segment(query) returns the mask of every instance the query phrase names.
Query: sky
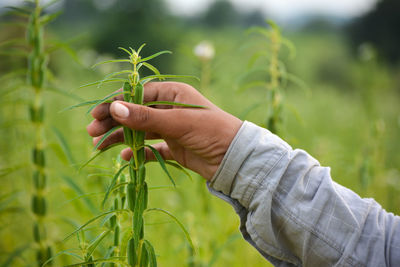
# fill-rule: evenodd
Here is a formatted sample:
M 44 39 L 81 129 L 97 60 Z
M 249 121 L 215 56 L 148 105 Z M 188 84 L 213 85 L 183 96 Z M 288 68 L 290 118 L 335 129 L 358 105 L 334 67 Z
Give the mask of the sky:
M 257 9 L 274 19 L 282 22 L 306 15 L 337 16 L 337 17 L 350 18 L 358 16 L 363 14 L 372 8 L 378 0 L 293 0 L 231 0 L 237 8 L 245 11 Z M 183 15 L 191 15 L 201 13 L 209 4 L 216 0 L 165 0 L 169 5 L 170 9 L 174 14 Z M 21 0 L 0 0 L 0 7 L 12 4 Z M 93 0 L 98 2 L 111 1 L 109 0 Z
M 378 0 L 295 0 L 231 0 L 239 9 L 246 10 L 259 9 L 274 19 L 283 20 L 292 19 L 304 15 L 316 15 L 335 16 L 347 18 L 355 17 L 363 14 L 373 8 L 377 1 Z M 166 0 L 169 4 L 172 12 L 176 14 L 190 15 L 198 13 L 205 9 L 213 0 Z

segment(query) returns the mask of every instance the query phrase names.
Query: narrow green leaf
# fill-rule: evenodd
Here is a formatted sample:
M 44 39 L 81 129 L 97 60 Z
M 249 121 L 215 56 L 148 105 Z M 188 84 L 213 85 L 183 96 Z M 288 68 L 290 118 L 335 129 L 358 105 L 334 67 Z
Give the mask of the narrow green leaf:
M 52 261 L 56 258 L 62 255 L 67 255 L 72 256 L 79 259 L 79 260 L 83 260 L 83 258 L 77 254 L 70 251 L 77 250 L 75 249 L 67 249 L 62 251 L 61 251 L 54 255 L 54 256 L 50 258 L 45 262 L 43 264 L 41 267 L 43 267 L 50 263 Z
M 140 54 L 141 51 L 146 44 L 147 43 L 143 43 L 139 48 L 137 51 L 137 54 Z
M 130 73 L 134 72 L 131 70 L 124 70 L 122 71 L 114 72 L 105 76 L 103 80 L 105 80 L 103 81 L 109 80 L 109 79 L 122 74 Z M 100 87 L 102 84 L 101 82 L 98 86 Z
M 130 63 L 131 61 L 127 59 L 117 59 L 115 60 L 108 60 L 97 63 L 92 66 L 92 68 L 96 67 L 103 64 L 114 63 L 121 63 L 123 62 Z
M 123 187 L 129 184 L 129 182 L 123 182 L 121 183 L 120 183 L 116 185 L 112 188 L 111 192 L 113 192 L 117 190 L 121 187 Z
M 91 112 L 94 108 L 101 104 L 105 103 L 110 99 L 113 97 L 123 94 L 126 94 L 126 92 L 119 91 L 111 94 L 107 96 L 102 99 L 94 100 L 87 101 L 73 105 L 63 109 L 64 110 L 59 111 L 60 113 L 66 111 L 76 108 L 89 105 L 93 105 L 87 112 L 87 114 Z M 111 104 L 111 101 L 110 102 Z
M 155 252 L 154 248 L 151 243 L 147 240 L 144 240 L 144 244 L 146 247 L 148 255 L 149 262 L 149 266 L 152 267 L 157 267 L 157 261 Z
M 65 108 L 59 111 L 59 113 L 66 111 L 71 110 L 75 108 L 81 107 L 89 105 L 97 104 L 97 103 L 102 100 L 89 100 L 91 101 L 87 101 L 73 105 Z
M 249 89 L 254 88 L 266 87 L 267 86 L 267 82 L 263 81 L 254 81 L 247 83 L 239 87 L 236 91 L 239 93 L 241 93 Z
M 81 166 L 78 171 L 80 171 L 91 162 L 101 154 L 110 149 L 117 146 L 121 145 L 123 143 L 119 143 L 112 145 L 105 148 L 101 150 L 94 154 L 91 158 L 81 165 Z
M 160 52 L 159 52 L 147 57 L 140 60 L 139 62 L 144 62 L 150 60 L 163 54 L 172 54 L 172 52 L 170 51 L 162 51 Z
M 195 253 L 195 248 L 193 244 L 192 240 L 188 232 L 184 226 L 174 215 L 167 211 L 163 209 L 157 208 L 150 208 L 152 209 L 147 209 L 146 212 L 155 211 L 157 211 L 165 214 L 172 218 L 177 224 L 183 232 L 190 246 L 193 250 Z
M 89 246 L 87 250 L 86 257 L 90 257 L 92 255 L 96 248 L 101 242 L 111 231 L 112 230 L 106 230 L 108 231 L 104 231 L 95 238 Z
M 130 56 L 133 54 L 126 49 L 122 47 L 118 47 L 118 49 L 125 51 L 127 54 L 128 52 L 129 57 Z
M 269 38 L 269 32 L 266 28 L 258 26 L 256 26 L 249 28 L 246 32 L 246 34 L 257 33 L 262 35 L 268 38 Z
M 199 80 L 199 78 L 195 76 L 191 75 L 175 75 L 165 74 L 161 74 L 159 75 L 150 75 L 145 77 L 140 80 L 141 83 L 144 84 L 151 81 L 151 80 L 158 79 L 162 80 L 165 79 L 170 78 L 177 79 L 181 79 L 187 78 Z
M 165 160 L 164 160 L 160 154 L 155 148 L 150 145 L 144 145 L 149 148 L 155 156 L 156 158 L 163 170 L 167 175 L 173 185 L 176 186 L 176 185 L 166 166 Z
M 70 92 L 67 92 L 61 89 L 54 87 L 45 87 L 47 88 L 43 88 L 47 91 L 60 94 L 64 96 L 66 96 L 78 101 L 82 101 L 84 100 L 80 97 Z
M 111 258 L 104 259 L 100 259 L 89 261 L 82 262 L 74 264 L 68 265 L 63 266 L 66 267 L 76 267 L 87 266 L 92 264 L 103 263 L 113 263 L 122 265 L 126 266 L 130 266 L 125 262 L 125 258 L 127 257 L 109 257 Z
M 104 195 L 104 192 L 100 192 L 98 193 L 89 193 L 78 195 L 78 196 L 71 199 L 69 199 L 66 201 L 60 204 L 58 207 L 61 208 L 69 203 L 74 202 L 72 201 L 78 200 L 84 198 L 86 198 L 96 196 Z M 92 212 L 95 213 L 97 212 Z
M 103 227 L 109 220 L 111 218 L 116 215 L 112 214 L 107 214 L 109 215 L 105 216 L 103 220 L 101 221 L 100 226 Z
M 28 16 L 30 16 L 31 12 L 31 10 L 19 7 L 9 6 L 4 7 L 7 9 L 9 9 L 19 15 Z
M 62 242 L 64 242 L 66 241 L 80 231 L 93 222 L 104 216 L 108 215 L 108 214 L 113 213 L 128 212 L 128 213 L 131 211 L 124 209 L 118 209 L 120 210 L 116 210 L 105 212 L 96 216 L 89 220 L 85 223 L 79 227 L 74 231 L 66 237 L 64 238 Z
M 143 63 L 139 63 L 146 67 L 150 70 L 156 75 L 160 75 L 160 72 L 157 68 L 150 64 L 146 62 L 141 62 Z
M 125 82 L 128 80 L 126 79 L 117 78 L 114 78 L 106 80 L 101 80 L 94 82 L 83 85 L 78 88 L 82 88 L 96 85 L 101 84 L 115 82 Z
M 68 161 L 71 165 L 76 165 L 76 162 L 72 154 L 72 150 L 71 150 L 67 141 L 62 132 L 55 127 L 52 127 L 53 132 L 55 135 Z
M 83 195 L 85 194 L 83 190 L 80 187 L 71 177 L 63 175 L 61 175 L 61 177 L 68 186 L 72 189 L 79 195 Z M 84 197 L 83 199 L 86 205 L 92 213 L 97 213 L 98 211 L 96 207 L 93 203 L 88 197 Z
M 122 127 L 122 125 L 118 125 L 120 126 L 116 126 L 111 129 L 103 135 L 103 136 L 96 145 L 93 149 L 93 151 L 96 151 L 98 148 L 106 139 L 108 137 L 113 133 Z
M 241 237 L 240 234 L 236 233 L 235 233 L 231 235 L 230 235 L 226 241 L 219 247 L 218 248 L 213 250 L 213 253 L 211 258 L 207 266 L 210 267 L 214 266 L 214 265 L 221 254 L 226 248 L 228 246 L 233 242 Z
M 50 1 L 46 4 L 42 6 L 42 9 L 45 9 L 56 3 L 62 1 L 60 0 L 53 0 L 51 1 Z
M 81 65 L 82 65 L 80 58 L 77 54 L 75 50 L 71 48 L 69 44 L 65 42 L 61 42 L 57 41 L 59 42 L 52 42 L 52 46 L 46 49 L 46 52 L 49 53 L 49 54 L 59 50 L 60 49 L 67 53 L 74 61 Z
M 265 103 L 261 102 L 259 103 L 257 103 L 253 104 L 244 110 L 239 116 L 239 118 L 243 119 L 244 120 L 248 115 L 248 114 L 257 108 L 263 105 Z
M 110 258 L 113 254 L 113 253 L 115 250 L 115 246 L 110 246 L 107 251 L 105 255 L 105 258 Z M 106 263 L 102 263 L 101 267 L 106 267 Z M 124 255 L 123 253 L 122 255 Z
M 60 12 L 57 12 L 50 14 L 45 15 L 40 18 L 40 22 L 42 25 L 46 25 L 46 24 L 50 23 L 62 14 L 62 11 L 58 11 Z
M 169 161 L 165 161 L 166 164 L 171 166 L 177 169 L 182 172 L 192 181 L 193 181 L 193 179 L 189 172 L 182 166 L 179 164 L 175 162 Z
M 153 101 L 145 103 L 142 105 L 148 106 L 161 105 L 165 105 L 178 106 L 190 108 L 207 108 L 207 107 L 199 105 L 188 104 L 176 102 L 166 101 Z
M 118 178 L 124 169 L 129 166 L 129 163 L 127 163 L 122 166 L 121 167 L 114 176 L 110 184 L 107 189 L 103 200 L 101 206 L 104 208 L 105 203 L 107 200 L 109 196 L 109 195 L 116 184 Z

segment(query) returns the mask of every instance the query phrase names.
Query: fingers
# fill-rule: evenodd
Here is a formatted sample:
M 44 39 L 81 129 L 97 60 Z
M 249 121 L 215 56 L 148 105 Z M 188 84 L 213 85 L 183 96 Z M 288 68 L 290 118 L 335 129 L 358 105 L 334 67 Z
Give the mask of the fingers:
M 98 120 L 103 120 L 109 117 L 110 115 L 109 111 L 110 105 L 110 103 L 105 103 L 101 104 L 94 109 L 92 110 L 91 114 L 93 117 L 94 118 Z
M 124 142 L 124 140 L 123 129 L 119 129 L 106 138 L 98 148 L 100 150 L 114 144 Z M 103 136 L 102 134 L 101 136 L 100 136 L 93 138 L 93 145 L 96 146 Z
M 105 103 L 98 105 L 96 108 L 91 111 L 91 115 L 96 119 L 99 120 L 103 120 L 108 117 L 110 116 L 109 111 L 110 103 Z M 119 100 L 123 100 L 123 95 L 119 95 L 112 98 L 113 101 Z M 114 93 L 122 91 L 122 88 L 117 90 L 116 91 L 112 93 Z
M 164 142 L 160 142 L 162 143 L 153 144 L 152 147 L 154 147 L 160 154 L 163 158 L 165 160 L 174 160 L 174 159 L 170 151 L 168 145 Z M 131 148 L 127 148 L 121 151 L 121 156 L 124 160 L 129 161 L 133 154 Z M 155 161 L 156 159 L 153 153 L 150 149 L 146 147 L 145 149 L 146 155 L 146 160 L 149 161 Z
M 111 118 L 106 118 L 108 119 L 100 120 L 93 120 L 87 127 L 87 132 L 88 132 L 90 136 L 94 137 L 99 136 L 105 133 L 110 129 L 118 124 L 116 121 Z
M 98 148 L 100 150 L 105 148 L 111 145 L 124 142 L 124 136 L 123 129 L 119 129 L 106 138 Z M 146 134 L 145 138 L 148 140 L 158 139 L 162 139 L 161 138 L 158 134 L 152 133 L 146 133 Z M 96 146 L 98 142 L 102 139 L 103 135 L 92 138 L 94 139 L 93 140 L 93 145 Z
M 110 107 L 110 112 L 113 119 L 123 125 L 136 130 L 140 130 L 148 132 L 153 132 L 163 136 L 175 138 L 182 135 L 182 133 L 187 131 L 191 126 L 191 123 L 195 123 L 197 110 L 189 109 L 157 109 L 125 102 L 121 101 L 114 101 Z

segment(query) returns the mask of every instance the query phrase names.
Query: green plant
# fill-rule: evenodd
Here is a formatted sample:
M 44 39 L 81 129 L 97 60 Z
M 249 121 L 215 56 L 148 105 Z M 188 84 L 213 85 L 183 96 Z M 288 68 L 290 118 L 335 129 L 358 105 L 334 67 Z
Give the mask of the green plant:
M 46 197 L 49 171 L 46 162 L 46 150 L 48 145 L 46 136 L 45 113 L 45 104 L 44 95 L 45 91 L 50 91 L 68 95 L 67 93 L 57 87 L 54 82 L 54 76 L 48 66 L 50 54 L 62 48 L 73 54 L 68 45 L 60 42 L 47 42 L 45 27 L 59 16 L 61 12 L 48 12 L 48 8 L 60 0 L 54 0 L 43 4 L 38 0 L 25 1 L 21 6 L 9 7 L 10 12 L 6 13 L 6 20 L 5 25 L 18 28 L 25 31 L 25 38 L 17 37 L 0 43 L 2 56 L 9 57 L 13 63 L 9 69 L 9 73 L 3 76 L 2 80 L 7 82 L 11 85 L 2 92 L 2 96 L 23 89 L 28 89 L 22 95 L 24 104 L 28 104 L 29 118 L 30 122 L 33 127 L 33 147 L 31 151 L 32 169 L 32 193 L 30 207 L 34 218 L 32 230 L 33 234 L 33 247 L 35 251 L 37 265 L 41 266 L 52 257 L 52 241 L 48 236 L 49 230 L 47 226 L 48 202 Z M 28 66 L 15 68 L 19 64 Z M 23 251 L 29 250 L 27 246 Z M 14 167 L 9 170 L 13 171 Z
M 33 191 L 31 199 L 31 210 L 34 216 L 33 229 L 33 237 L 35 244 L 37 265 L 40 266 L 52 256 L 52 249 L 47 237 L 46 218 L 48 207 L 46 196 L 47 179 L 44 128 L 44 107 L 42 95 L 47 82 L 46 75 L 48 72 L 48 52 L 45 47 L 44 32 L 44 27 L 54 19 L 56 18 L 58 14 L 44 14 L 43 10 L 48 6 L 41 6 L 39 0 L 29 1 L 29 5 L 25 7 L 10 7 L 14 14 L 27 18 L 26 35 L 26 40 L 22 39 L 8 40 L 7 45 L 11 44 L 17 47 L 7 52 L 12 54 L 17 51 L 23 56 L 27 58 L 27 68 L 13 73 L 17 75 L 25 74 L 28 87 L 32 89 L 33 95 L 29 104 L 29 108 L 30 120 L 34 128 L 34 145 L 32 151 L 33 175 L 32 173 L 33 187 Z
M 295 54 L 295 49 L 291 42 L 282 36 L 280 29 L 273 21 L 267 21 L 269 28 L 259 27 L 253 27 L 248 30 L 248 33 L 256 33 L 264 39 L 257 44 L 261 44 L 261 48 L 255 50 L 248 62 L 248 66 L 249 70 L 240 77 L 239 81 L 240 91 L 246 90 L 250 88 L 263 88 L 266 93 L 266 99 L 267 113 L 264 126 L 272 132 L 277 133 L 281 130 L 283 121 L 282 115 L 285 103 L 284 98 L 284 90 L 288 85 L 289 81 L 307 90 L 307 86 L 297 77 L 287 71 L 284 63 L 281 59 L 282 48 L 285 47 L 289 50 L 289 57 L 293 58 Z M 243 117 L 253 110 L 264 105 L 264 101 L 255 104 L 245 111 Z
M 100 262 L 110 262 L 116 264 L 122 264 L 130 266 L 156 266 L 157 262 L 154 248 L 150 241 L 145 238 L 145 214 L 153 211 L 157 211 L 165 214 L 172 218 L 182 229 L 192 247 L 192 242 L 187 231 L 175 216 L 165 210 L 157 208 L 148 208 L 148 187 L 146 181 L 146 168 L 145 147 L 153 152 L 162 169 L 175 187 L 175 183 L 167 168 L 167 164 L 187 174 L 179 164 L 164 160 L 156 149 L 145 143 L 145 132 L 133 130 L 126 127 L 116 126 L 103 135 L 94 148 L 95 151 L 112 133 L 123 127 L 125 144 L 131 148 L 133 155 L 130 161 L 126 163 L 117 160 L 117 170 L 106 190 L 102 203 L 103 209 L 112 193 L 114 196 L 110 210 L 95 217 L 80 227 L 69 236 L 85 231 L 85 227 L 98 219 L 104 218 L 102 224 L 109 223 L 109 230 L 114 233 L 113 242 L 104 258 L 95 260 L 91 257 L 84 256 L 85 261 L 79 264 L 88 265 Z M 119 48 L 128 54 L 130 58 L 104 61 L 95 65 L 110 63 L 130 63 L 133 69 L 123 70 L 109 74 L 102 80 L 82 86 L 83 87 L 94 85 L 100 86 L 105 83 L 114 82 L 123 82 L 123 89 L 98 100 L 89 101 L 77 104 L 67 109 L 90 105 L 89 112 L 102 103 L 110 103 L 112 98 L 121 95 L 126 102 L 149 106 L 162 105 L 170 105 L 185 108 L 203 108 L 202 106 L 166 101 L 157 101 L 144 103 L 144 84 L 156 79 L 177 78 L 192 78 L 192 76 L 178 75 L 168 75 L 162 74 L 152 65 L 147 61 L 170 51 L 163 51 L 144 58 L 139 56 L 144 44 L 138 50 Z M 142 68 L 146 68 L 153 72 L 153 75 L 143 77 L 139 76 Z M 127 214 L 129 218 L 129 229 L 122 229 L 122 220 Z M 109 149 L 109 147 L 99 151 L 88 161 L 82 167 L 86 165 L 103 152 Z M 127 78 L 122 78 L 121 75 L 127 75 Z M 120 236 L 125 231 L 125 237 Z M 126 171 L 129 177 L 124 176 Z

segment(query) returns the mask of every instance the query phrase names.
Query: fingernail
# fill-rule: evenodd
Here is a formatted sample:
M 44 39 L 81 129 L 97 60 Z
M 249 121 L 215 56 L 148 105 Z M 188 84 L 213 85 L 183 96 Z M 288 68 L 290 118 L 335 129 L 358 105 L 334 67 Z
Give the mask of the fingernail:
M 111 107 L 113 113 L 117 116 L 121 118 L 127 118 L 129 115 L 129 109 L 125 106 L 117 102 L 114 102 Z

